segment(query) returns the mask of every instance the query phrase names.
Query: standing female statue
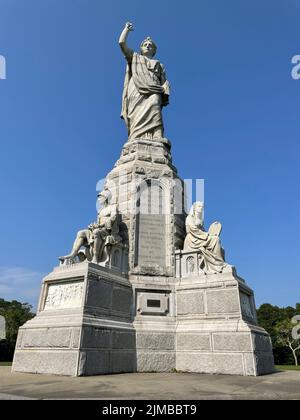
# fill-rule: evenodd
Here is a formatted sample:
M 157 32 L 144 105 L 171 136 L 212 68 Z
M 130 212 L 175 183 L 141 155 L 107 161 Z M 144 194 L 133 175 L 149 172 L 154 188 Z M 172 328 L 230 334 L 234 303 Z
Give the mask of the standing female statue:
M 120 36 L 119 44 L 128 64 L 125 78 L 122 102 L 122 110 L 121 117 L 124 119 L 128 129 L 128 139 L 154 139 L 163 138 L 164 134 L 164 130 L 162 116 L 162 107 L 168 105 L 169 101 L 169 83 L 166 78 L 166 74 L 163 65 L 157 60 L 153 58 L 156 52 L 157 48 L 152 39 L 148 36 L 141 44 L 140 49 L 140 53 L 136 53 L 127 46 L 126 40 L 129 32 L 134 30 L 132 23 L 126 23 L 125 27 Z

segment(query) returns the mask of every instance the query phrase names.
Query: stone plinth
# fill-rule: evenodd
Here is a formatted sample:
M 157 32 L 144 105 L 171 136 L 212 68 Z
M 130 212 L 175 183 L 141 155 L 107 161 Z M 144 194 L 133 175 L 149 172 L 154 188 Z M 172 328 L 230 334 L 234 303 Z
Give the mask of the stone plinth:
M 223 273 L 213 274 L 205 274 L 198 269 L 197 262 L 200 256 L 195 252 L 180 252 L 176 253 L 177 268 L 180 280 L 176 287 L 177 315 L 176 342 L 176 369 L 180 371 L 189 372 L 249 375 L 259 375 L 274 372 L 274 364 L 271 341 L 269 336 L 264 329 L 258 326 L 253 292 L 246 284 L 244 280 L 237 276 L 234 268 L 228 266 Z
M 205 274 L 202 270 L 202 251 L 182 251 L 185 235 L 185 193 L 183 183 L 172 163 L 170 142 L 166 139 L 148 140 L 129 140 L 124 146 L 120 158 L 106 180 L 106 187 L 110 192 L 110 205 L 116 205 L 120 217 L 119 234 L 122 240 L 112 246 L 105 267 L 87 262 L 58 267 L 44 279 L 37 316 L 20 328 L 13 365 L 13 371 L 79 376 L 123 372 L 164 372 L 177 371 L 247 375 L 258 375 L 273 372 L 274 366 L 270 337 L 257 323 L 256 312 L 253 292 L 236 273 L 234 268 L 228 265 L 218 274 Z
M 192 256 L 196 262 L 198 257 L 197 253 L 177 251 L 176 255 L 177 267 L 181 267 L 180 277 L 152 276 L 132 274 L 128 277 L 115 270 L 90 263 L 83 263 L 58 267 L 44 279 L 37 316 L 20 328 L 13 365 L 13 371 L 76 376 L 123 372 L 169 372 L 175 370 L 186 372 L 230 374 L 253 376 L 274 372 L 274 364 L 270 336 L 257 323 L 253 291 L 237 276 L 233 267 L 228 266 L 224 273 L 214 274 L 195 273 L 184 269 L 187 260 Z
M 176 369 L 176 311 L 175 278 L 158 276 L 131 275 L 130 279 L 135 297 L 133 311 L 135 314 L 134 326 L 136 331 L 136 343 L 137 367 L 139 372 L 170 372 Z
M 43 281 L 37 316 L 20 328 L 12 371 L 76 376 L 123 372 L 170 372 L 176 368 L 176 315 L 175 278 L 170 278 L 155 276 L 131 276 L 131 280 L 118 272 L 89 263 L 79 263 L 74 265 L 56 267 Z
M 176 167 L 172 164 L 171 151 L 171 144 L 169 140 L 163 138 L 154 140 L 140 139 L 128 141 L 123 147 L 120 158 L 113 169 L 107 176 L 106 186 L 112 193 L 111 204 L 116 204 L 122 220 L 120 233 L 123 239 L 129 244 L 129 269 L 132 274 L 163 276 L 175 276 L 174 251 L 182 247 L 185 235 L 185 225 L 184 188 L 183 181 L 178 177 Z
M 127 277 L 112 269 L 107 269 L 91 263 L 84 262 L 75 265 L 58 267 L 50 274 L 44 278 L 37 316 L 21 327 L 19 332 L 12 370 L 20 372 L 46 373 L 75 376 L 136 371 L 136 342 L 135 331 L 132 324 L 132 304 L 133 300 L 132 289 Z

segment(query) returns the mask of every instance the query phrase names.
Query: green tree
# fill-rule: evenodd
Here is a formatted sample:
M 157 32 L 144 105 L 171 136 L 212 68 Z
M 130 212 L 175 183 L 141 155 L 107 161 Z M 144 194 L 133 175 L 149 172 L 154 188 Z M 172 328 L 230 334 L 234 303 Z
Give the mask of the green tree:
M 277 334 L 276 338 L 276 342 L 280 345 L 287 347 L 291 350 L 294 358 L 295 364 L 297 366 L 298 366 L 298 362 L 297 353 L 300 349 L 300 338 L 295 338 L 292 332 L 295 325 L 290 319 L 285 319 L 285 320 L 278 322 L 275 329 Z
M 0 342 L 0 360 L 5 361 L 12 360 L 14 350 L 16 342 L 19 327 L 23 325 L 27 321 L 33 318 L 35 314 L 32 311 L 32 306 L 27 303 L 22 303 L 15 300 L 10 302 L 0 298 L 0 314 L 5 318 L 6 324 L 6 339 Z
M 286 314 L 284 313 L 283 308 L 277 307 L 279 306 L 274 306 L 268 303 L 265 303 L 260 306 L 257 311 L 258 322 L 260 326 L 264 328 L 270 335 L 273 343 L 274 344 L 277 332 L 275 327 L 278 322 L 283 320 L 286 318 Z
M 278 338 L 279 330 L 283 327 L 283 323 L 280 328 L 280 323 L 291 322 L 291 319 L 296 315 L 300 315 L 300 303 L 296 304 L 295 308 L 291 307 L 282 307 L 274 306 L 268 303 L 265 303 L 259 307 L 257 311 L 258 321 L 259 325 L 263 327 L 270 335 L 272 341 L 273 347 L 273 351 L 276 364 L 292 364 L 294 361 L 291 351 L 289 347 L 283 344 L 283 340 Z M 292 327 L 290 329 L 290 333 L 295 325 L 292 324 Z

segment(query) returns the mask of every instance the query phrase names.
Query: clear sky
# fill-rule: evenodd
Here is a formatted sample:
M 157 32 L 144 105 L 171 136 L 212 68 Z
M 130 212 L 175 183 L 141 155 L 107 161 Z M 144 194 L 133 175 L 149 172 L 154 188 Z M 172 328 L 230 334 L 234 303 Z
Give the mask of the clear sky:
M 146 36 L 151 35 L 158 45 L 157 57 L 165 65 L 172 90 L 170 105 L 164 111 L 166 135 L 173 143 L 173 160 L 182 178 L 205 178 L 205 208 L 206 226 L 216 219 L 223 223 L 222 241 L 228 260 L 255 291 L 257 305 L 267 302 L 281 306 L 292 305 L 300 301 L 299 254 L 299 220 L 300 212 L 299 189 L 299 131 L 300 81 L 291 77 L 291 58 L 300 52 L 300 0 L 187 0 L 183 1 L 159 0 L 126 0 L 0 0 L 0 55 L 5 56 L 7 67 L 6 80 L 0 80 L 0 174 L 1 192 L 0 223 L 1 240 L 0 265 L 0 297 L 29 302 L 36 306 L 42 277 L 57 264 L 57 257 L 69 251 L 77 230 L 86 226 L 95 219 L 96 183 L 111 170 L 126 139 L 126 131 L 123 121 L 119 118 L 125 63 L 118 46 L 118 38 L 126 20 L 134 23 L 135 31 L 130 34 L 129 43 L 135 50 Z

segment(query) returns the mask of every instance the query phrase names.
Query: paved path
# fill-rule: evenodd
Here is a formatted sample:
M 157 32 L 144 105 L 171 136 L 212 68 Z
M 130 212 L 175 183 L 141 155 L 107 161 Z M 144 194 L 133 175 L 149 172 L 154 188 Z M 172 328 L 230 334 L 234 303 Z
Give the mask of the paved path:
M 132 400 L 139 399 L 181 400 L 228 399 L 300 399 L 300 371 L 283 371 L 270 375 L 258 377 L 246 377 L 223 375 L 214 375 L 187 373 L 140 373 L 107 375 L 88 377 L 64 377 L 58 376 L 11 373 L 9 367 L 0 367 L 0 399 L 22 399 L 26 398 L 41 399 L 117 399 L 128 399 Z

